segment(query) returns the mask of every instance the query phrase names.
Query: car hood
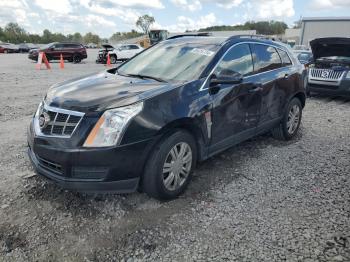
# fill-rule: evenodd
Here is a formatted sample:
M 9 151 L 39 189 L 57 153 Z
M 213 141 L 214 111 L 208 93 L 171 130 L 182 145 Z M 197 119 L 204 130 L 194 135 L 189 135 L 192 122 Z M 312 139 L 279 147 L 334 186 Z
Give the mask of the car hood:
M 315 61 L 319 58 L 324 57 L 341 56 L 350 57 L 350 38 L 337 38 L 331 37 L 333 38 L 322 38 L 316 39 L 311 41 L 310 44 Z
M 122 76 L 105 71 L 103 72 L 82 77 L 71 80 L 52 86 L 47 93 L 44 100 L 47 105 L 60 108 L 88 113 L 98 113 L 106 109 L 129 105 L 167 91 L 183 84 L 173 84 L 160 82 L 150 79 L 142 79 Z

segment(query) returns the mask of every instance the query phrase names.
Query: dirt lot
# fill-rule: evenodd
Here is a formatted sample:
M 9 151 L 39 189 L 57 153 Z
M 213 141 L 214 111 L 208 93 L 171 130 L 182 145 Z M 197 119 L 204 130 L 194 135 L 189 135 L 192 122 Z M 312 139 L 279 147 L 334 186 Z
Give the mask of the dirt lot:
M 27 59 L 26 55 L 18 54 L 0 55 L 0 152 L 0 261 L 251 261 L 350 261 L 350 101 L 340 98 L 314 97 L 308 100 L 304 113 L 300 135 L 294 140 L 288 143 L 276 141 L 267 135 L 248 141 L 200 164 L 185 195 L 174 201 L 162 203 L 141 194 L 99 196 L 93 197 L 64 191 L 34 174 L 26 154 L 26 128 L 38 104 L 51 84 L 77 76 L 104 70 L 104 66 L 94 64 L 96 51 L 89 51 L 89 59 L 77 65 L 67 63 L 65 70 L 60 70 L 55 62 L 51 71 L 35 69 L 35 64 Z

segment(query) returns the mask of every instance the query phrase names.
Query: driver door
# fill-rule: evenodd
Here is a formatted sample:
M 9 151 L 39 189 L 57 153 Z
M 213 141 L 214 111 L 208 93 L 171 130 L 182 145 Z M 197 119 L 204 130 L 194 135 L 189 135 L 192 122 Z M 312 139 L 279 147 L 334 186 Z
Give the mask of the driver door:
M 225 54 L 223 58 L 218 64 L 212 76 L 217 77 L 224 71 L 226 75 L 230 70 L 232 74 L 240 73 L 243 77 L 242 82 L 237 84 L 220 84 L 219 89 L 216 94 L 212 94 L 212 133 L 210 151 L 209 153 L 215 153 L 249 138 L 255 135 L 257 124 L 258 124 L 262 98 L 260 84 L 255 82 L 256 78 L 252 77 L 253 71 L 253 61 L 249 44 L 240 44 L 233 47 Z

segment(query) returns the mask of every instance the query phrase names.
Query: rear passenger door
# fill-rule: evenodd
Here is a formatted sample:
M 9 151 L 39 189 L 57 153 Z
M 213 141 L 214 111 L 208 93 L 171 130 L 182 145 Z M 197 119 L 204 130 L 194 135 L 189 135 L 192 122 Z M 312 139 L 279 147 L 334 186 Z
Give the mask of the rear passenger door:
M 59 59 L 60 59 L 60 55 L 64 53 L 64 45 L 62 44 L 55 44 L 54 49 L 54 50 L 51 55 L 52 58 L 56 60 Z
M 259 123 L 259 126 L 268 128 L 271 124 L 272 127 L 279 119 L 280 115 L 280 108 L 282 104 L 282 99 L 285 95 L 283 91 L 279 86 L 278 79 L 284 76 L 281 59 L 275 47 L 265 44 L 251 44 L 253 52 L 254 70 L 254 76 L 252 76 L 253 81 L 257 81 L 261 84 L 262 90 L 262 100 Z

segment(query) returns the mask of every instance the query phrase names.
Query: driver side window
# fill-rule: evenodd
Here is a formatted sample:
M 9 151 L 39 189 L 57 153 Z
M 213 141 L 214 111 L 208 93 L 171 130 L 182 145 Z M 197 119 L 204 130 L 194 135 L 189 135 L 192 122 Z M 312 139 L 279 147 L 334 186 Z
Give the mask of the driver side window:
M 253 73 L 253 64 L 252 57 L 249 45 L 247 44 L 241 44 L 239 45 L 234 47 L 230 49 L 220 62 L 215 70 L 214 74 L 216 75 L 220 75 L 222 71 L 226 72 L 230 71 L 239 73 L 244 76 L 245 76 L 249 75 Z

